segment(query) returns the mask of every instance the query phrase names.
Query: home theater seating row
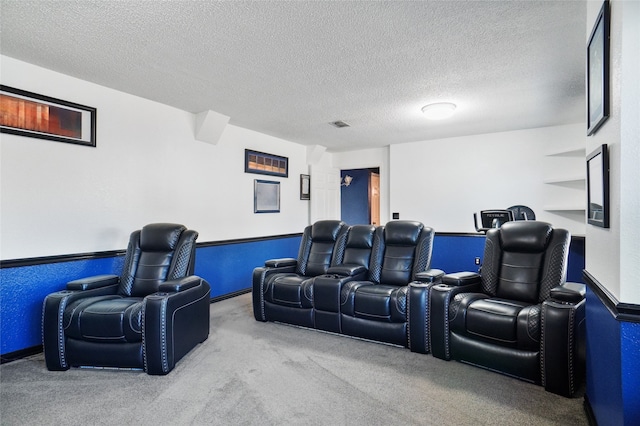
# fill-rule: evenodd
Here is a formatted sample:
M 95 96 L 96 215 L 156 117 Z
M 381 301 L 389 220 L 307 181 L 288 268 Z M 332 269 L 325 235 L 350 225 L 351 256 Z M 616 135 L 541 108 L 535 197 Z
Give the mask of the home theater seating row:
M 305 227 L 297 258 L 272 259 L 254 270 L 252 292 L 255 320 L 282 322 L 401 346 L 445 360 L 455 360 L 484 368 L 543 386 L 548 391 L 567 397 L 573 397 L 584 383 L 585 348 L 584 329 L 585 285 L 565 282 L 570 238 L 569 232 L 539 221 L 513 221 L 487 231 L 482 268 L 477 272 L 448 273 L 430 268 L 434 230 L 419 222 L 395 220 L 379 227 L 364 225 L 347 226 L 343 221 L 324 220 Z
M 259 321 L 277 321 L 349 335 L 408 347 L 413 351 L 427 353 L 429 349 L 424 321 L 426 306 L 426 295 L 443 271 L 429 271 L 434 231 L 418 222 L 406 221 L 393 221 L 382 227 L 363 225 L 348 226 L 342 221 L 325 220 L 317 222 L 304 230 L 297 258 L 267 260 L 264 267 L 255 268 L 253 275 L 253 304 L 255 318 Z

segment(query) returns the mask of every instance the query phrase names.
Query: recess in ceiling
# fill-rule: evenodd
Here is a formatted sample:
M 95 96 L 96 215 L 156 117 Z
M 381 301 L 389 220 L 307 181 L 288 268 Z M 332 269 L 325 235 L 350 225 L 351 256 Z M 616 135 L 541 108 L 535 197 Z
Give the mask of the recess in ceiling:
M 344 121 L 339 120 L 330 123 L 328 123 L 337 128 L 351 127 L 350 126 L 350 125 Z

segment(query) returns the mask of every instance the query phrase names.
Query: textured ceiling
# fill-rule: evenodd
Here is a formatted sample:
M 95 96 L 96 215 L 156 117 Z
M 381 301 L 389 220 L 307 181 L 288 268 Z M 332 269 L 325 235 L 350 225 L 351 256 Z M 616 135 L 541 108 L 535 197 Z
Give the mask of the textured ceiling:
M 16 1 L 0 0 L 1 32 L 0 53 L 59 72 L 195 113 L 211 110 L 231 117 L 229 123 L 302 144 L 320 144 L 334 152 L 414 141 L 576 123 L 584 120 L 584 84 L 586 1 L 338 1 Z M 424 104 L 446 100 L 459 105 L 455 118 L 438 122 L 425 120 L 420 110 Z M 340 130 L 327 124 L 339 119 L 352 125 Z

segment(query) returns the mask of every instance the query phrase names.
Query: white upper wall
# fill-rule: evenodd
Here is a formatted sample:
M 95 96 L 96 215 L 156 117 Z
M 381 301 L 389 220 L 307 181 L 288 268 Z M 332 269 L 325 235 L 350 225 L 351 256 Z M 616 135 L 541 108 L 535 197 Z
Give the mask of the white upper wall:
M 0 258 L 11 259 L 121 249 L 126 248 L 129 234 L 147 223 L 164 221 L 181 223 L 200 232 L 200 242 L 301 232 L 308 223 L 308 201 L 299 201 L 299 174 L 307 172 L 306 147 L 228 124 L 217 145 L 196 141 L 194 134 L 195 118 L 193 114 L 51 71 L 1 55 L 2 84 L 97 108 L 97 148 L 5 134 L 1 134 L 0 169 L 1 200 Z M 244 148 L 289 157 L 289 178 L 244 173 Z M 281 213 L 253 214 L 253 187 L 255 178 L 281 182 Z
M 585 263 L 587 271 L 621 302 L 640 304 L 640 286 L 637 281 L 640 276 L 640 217 L 638 213 L 640 206 L 640 142 L 638 138 L 640 133 L 640 86 L 637 79 L 640 71 L 640 3 L 632 1 L 616 1 L 610 2 L 610 81 L 610 117 L 594 135 L 587 138 L 587 154 L 602 144 L 608 144 L 610 161 L 610 229 L 587 226 Z M 589 1 L 587 5 L 587 20 L 585 32 L 585 47 L 602 3 Z
M 640 304 L 640 286 L 637 281 L 640 276 L 640 210 L 640 82 L 638 78 L 640 74 L 640 2 L 623 2 L 624 21 L 621 33 L 623 57 L 621 65 L 621 86 L 625 88 L 620 98 L 621 106 L 621 197 L 620 202 L 623 207 L 620 214 L 621 230 L 620 234 L 621 268 L 621 300 L 630 303 Z
M 549 184 L 544 180 L 568 178 L 585 175 L 584 152 L 576 156 L 551 156 L 547 154 L 574 148 L 584 148 L 585 130 L 584 124 L 571 125 L 399 144 L 390 146 L 390 200 L 391 212 L 399 212 L 401 219 L 419 220 L 439 232 L 475 232 L 472 213 L 490 209 L 504 209 L 514 205 L 526 205 L 534 210 L 537 220 L 547 221 L 558 227 L 570 230 L 573 235 L 584 235 L 585 210 L 555 210 L 559 208 L 582 208 L 586 205 L 584 181 Z

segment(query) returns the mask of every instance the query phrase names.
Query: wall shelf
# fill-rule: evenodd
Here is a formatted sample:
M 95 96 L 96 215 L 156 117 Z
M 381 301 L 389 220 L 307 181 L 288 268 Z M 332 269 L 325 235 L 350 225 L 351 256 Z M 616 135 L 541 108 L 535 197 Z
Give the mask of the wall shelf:
M 557 150 L 546 153 L 545 157 L 556 157 L 554 160 L 549 159 L 549 164 L 553 164 L 555 173 L 550 173 L 550 175 L 543 180 L 544 184 L 556 186 L 556 188 L 549 188 L 547 201 L 549 204 L 543 206 L 544 211 L 566 216 L 570 217 L 577 221 L 584 222 L 580 217 L 585 215 L 586 202 L 581 202 L 582 198 L 586 198 L 586 169 L 583 164 L 586 157 L 586 146 L 578 147 L 574 146 L 570 147 L 558 148 Z
M 586 180 L 585 176 L 583 175 L 576 175 L 572 176 L 560 177 L 545 179 L 543 182 L 547 184 L 558 184 L 562 183 L 579 182 L 585 182 Z
M 573 148 L 565 148 L 560 150 L 547 153 L 546 156 L 586 156 L 586 147 L 575 147 Z
M 548 205 L 543 207 L 545 211 L 574 211 L 578 212 L 581 211 L 585 211 L 585 206 L 573 205 Z

